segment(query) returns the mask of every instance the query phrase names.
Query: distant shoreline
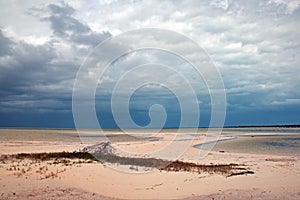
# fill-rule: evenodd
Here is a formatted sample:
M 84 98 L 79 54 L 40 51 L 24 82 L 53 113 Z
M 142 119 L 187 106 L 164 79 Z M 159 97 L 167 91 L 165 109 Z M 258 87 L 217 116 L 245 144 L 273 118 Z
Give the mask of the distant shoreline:
M 271 127 L 280 128 L 300 128 L 300 124 L 293 124 L 291 125 L 248 125 L 232 126 L 224 126 L 224 128 L 256 128 L 254 127 L 261 128 L 266 128 L 270 127 L 273 128 Z
M 195 127 L 199 129 L 212 128 L 300 128 L 300 124 L 291 124 L 289 125 L 242 125 L 218 127 Z M 68 128 L 42 127 L 0 127 L 0 129 L 24 129 L 31 130 L 29 129 L 38 130 L 78 130 L 75 128 Z M 105 131 L 114 130 L 122 130 L 118 128 L 102 128 L 102 130 L 107 130 Z M 180 128 L 178 127 L 168 127 L 166 128 L 162 128 L 163 130 L 174 129 L 178 129 Z M 180 129 L 196 129 L 193 127 L 182 127 Z M 85 128 L 81 130 L 94 130 L 98 128 L 96 128 Z M 124 130 L 134 130 L 134 128 L 127 128 Z M 144 129 L 157 129 L 155 128 L 141 128 Z

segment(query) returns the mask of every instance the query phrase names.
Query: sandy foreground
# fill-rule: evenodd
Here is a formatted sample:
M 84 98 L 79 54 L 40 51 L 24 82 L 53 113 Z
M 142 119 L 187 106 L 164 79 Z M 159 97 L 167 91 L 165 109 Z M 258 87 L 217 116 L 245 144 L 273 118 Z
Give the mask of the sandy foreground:
M 300 199 L 300 156 L 296 155 L 255 154 L 239 153 L 233 153 L 229 151 L 212 151 L 204 158 L 199 159 L 199 149 L 192 146 L 203 142 L 204 136 L 199 134 L 182 156 L 180 160 L 204 164 L 227 164 L 232 163 L 241 164 L 255 173 L 228 177 L 220 174 L 215 174 L 191 172 L 169 172 L 151 168 L 130 166 L 129 165 L 121 166 L 114 164 L 91 161 L 71 160 L 70 162 L 36 161 L 28 159 L 18 160 L 6 160 L 0 164 L 0 199 L 122 199 Z M 93 143 L 93 140 L 84 143 L 76 136 L 76 132 L 71 130 L 2 130 L 0 132 L 0 155 L 6 154 L 47 152 L 75 151 Z M 162 149 L 169 144 L 184 141 L 184 139 L 174 140 L 175 133 L 163 133 L 155 136 L 160 140 L 132 140 L 123 138 L 112 141 L 112 146 L 133 156 L 138 156 L 141 152 L 145 158 L 158 149 Z

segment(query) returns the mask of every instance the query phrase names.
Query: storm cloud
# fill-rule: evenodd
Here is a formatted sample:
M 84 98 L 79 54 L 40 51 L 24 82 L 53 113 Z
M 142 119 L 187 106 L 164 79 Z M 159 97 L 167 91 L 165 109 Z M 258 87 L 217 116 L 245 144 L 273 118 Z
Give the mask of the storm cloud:
M 10 1 L 0 3 L 0 126 L 60 126 L 72 127 L 72 90 L 77 71 L 84 60 L 100 42 L 124 32 L 141 28 L 159 28 L 172 30 L 189 37 L 206 51 L 220 72 L 223 79 L 227 95 L 227 112 L 226 125 L 279 124 L 289 124 L 300 123 L 300 77 L 298 73 L 300 62 L 300 29 L 300 16 L 299 1 L 268 0 L 264 1 L 215 0 L 211 1 L 96 1 L 66 1 L 25 1 L 21 3 Z M 106 127 L 115 126 L 109 109 L 110 91 L 117 80 L 128 67 L 140 65 L 149 62 L 158 62 L 179 67 L 194 80 L 194 87 L 199 89 L 197 93 L 202 114 L 200 125 L 207 126 L 209 121 L 210 101 L 203 80 L 199 81 L 183 62 L 171 56 L 153 51 L 131 54 L 115 63 L 100 81 L 97 91 L 97 106 L 102 120 Z M 131 103 L 131 115 L 142 124 L 148 123 L 148 107 L 156 101 L 165 106 L 172 117 L 168 121 L 168 126 L 177 126 L 179 118 L 174 115 L 179 109 L 173 95 L 160 88 L 147 87 L 136 93 Z M 191 54 L 192 50 L 177 41 L 173 43 L 184 49 Z M 153 72 L 153 76 L 160 77 L 160 72 Z M 167 78 L 176 85 L 177 79 Z M 133 77 L 144 77 L 141 73 Z

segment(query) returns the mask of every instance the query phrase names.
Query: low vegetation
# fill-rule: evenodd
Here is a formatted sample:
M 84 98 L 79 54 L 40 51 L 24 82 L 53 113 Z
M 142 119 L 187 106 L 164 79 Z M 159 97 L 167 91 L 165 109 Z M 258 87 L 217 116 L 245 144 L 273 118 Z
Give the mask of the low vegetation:
M 161 159 L 155 158 L 141 158 L 123 157 L 113 154 L 105 154 L 100 152 L 92 154 L 85 152 L 56 152 L 52 153 L 23 153 L 11 155 L 2 155 L 0 158 L 0 162 L 4 163 L 8 160 L 18 160 L 29 159 L 35 161 L 50 161 L 54 164 L 62 163 L 67 164 L 73 159 L 80 160 L 85 160 L 80 163 L 93 163 L 94 161 L 101 162 L 115 163 L 115 164 L 135 166 L 144 167 L 156 168 L 163 171 L 174 172 L 179 172 L 181 171 L 199 173 L 220 174 L 228 177 L 242 175 L 253 174 L 254 172 L 250 171 L 243 165 L 231 163 L 229 164 L 211 164 L 207 165 L 181 161 L 169 161 Z

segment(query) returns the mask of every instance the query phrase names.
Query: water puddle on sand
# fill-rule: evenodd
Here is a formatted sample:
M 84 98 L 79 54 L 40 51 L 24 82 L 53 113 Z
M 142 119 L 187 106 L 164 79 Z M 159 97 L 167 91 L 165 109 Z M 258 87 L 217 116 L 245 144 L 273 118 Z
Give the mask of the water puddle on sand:
M 300 156 L 300 136 L 291 136 L 289 135 L 285 136 L 281 135 L 275 136 L 263 136 L 246 136 L 238 137 L 233 140 L 225 140 L 218 142 L 214 148 L 215 151 L 223 151 L 237 153 L 243 153 L 264 154 L 284 155 L 293 156 Z

